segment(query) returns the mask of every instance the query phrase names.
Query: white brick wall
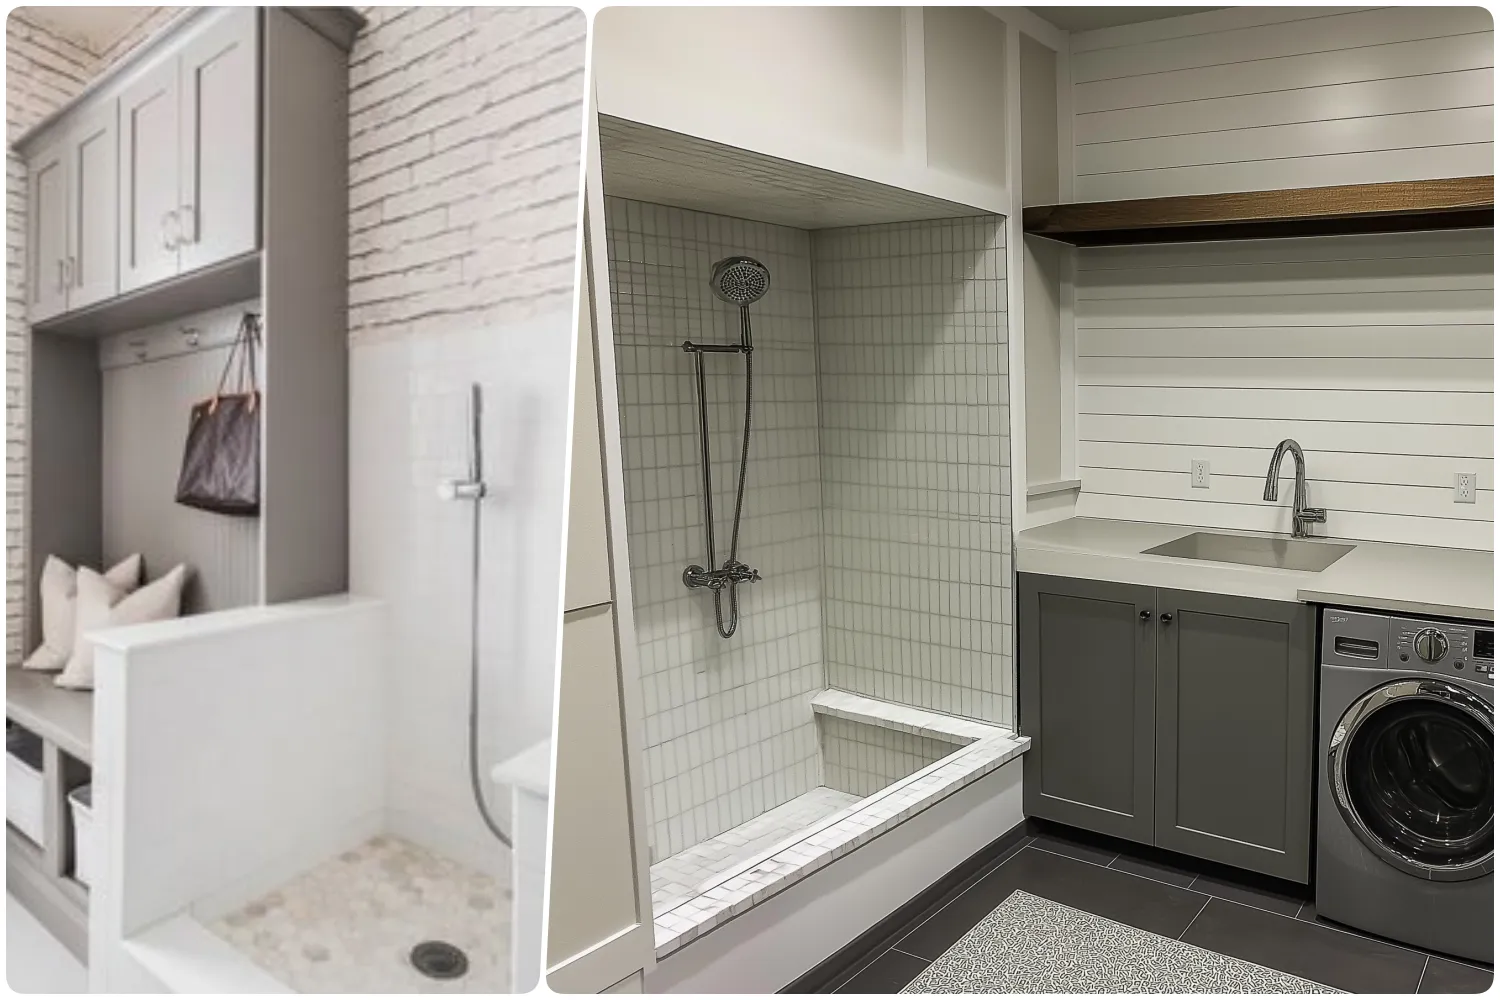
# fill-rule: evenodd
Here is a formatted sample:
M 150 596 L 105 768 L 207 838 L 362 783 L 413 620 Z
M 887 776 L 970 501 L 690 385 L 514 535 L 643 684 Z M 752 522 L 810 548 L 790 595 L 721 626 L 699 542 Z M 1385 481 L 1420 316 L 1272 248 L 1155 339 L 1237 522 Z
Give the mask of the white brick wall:
M 91 80 L 127 54 L 179 11 L 174 7 L 140 7 L 140 16 L 132 27 L 102 51 L 93 51 L 84 41 L 67 38 L 37 23 L 24 8 L 16 8 L 7 19 L 6 85 L 7 91 L 6 241 L 6 655 L 8 665 L 21 654 L 21 635 L 25 618 L 24 507 L 27 441 L 25 384 L 30 331 L 25 322 L 26 171 L 23 162 L 9 147 L 24 131 L 70 100 Z
M 572 310 L 586 18 L 574 8 L 390 7 L 364 9 L 370 22 L 357 41 L 350 62 L 351 335 L 352 339 L 455 331 Z

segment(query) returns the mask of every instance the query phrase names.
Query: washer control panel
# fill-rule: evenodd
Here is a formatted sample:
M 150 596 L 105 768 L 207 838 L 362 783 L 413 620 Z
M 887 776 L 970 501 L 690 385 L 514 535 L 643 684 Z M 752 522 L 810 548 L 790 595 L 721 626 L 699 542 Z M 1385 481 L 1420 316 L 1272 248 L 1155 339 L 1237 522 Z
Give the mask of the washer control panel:
M 1428 672 L 1456 675 L 1475 675 L 1488 680 L 1494 676 L 1493 628 L 1481 626 L 1398 617 L 1391 617 L 1391 655 L 1385 666 L 1392 668 L 1407 666 Z

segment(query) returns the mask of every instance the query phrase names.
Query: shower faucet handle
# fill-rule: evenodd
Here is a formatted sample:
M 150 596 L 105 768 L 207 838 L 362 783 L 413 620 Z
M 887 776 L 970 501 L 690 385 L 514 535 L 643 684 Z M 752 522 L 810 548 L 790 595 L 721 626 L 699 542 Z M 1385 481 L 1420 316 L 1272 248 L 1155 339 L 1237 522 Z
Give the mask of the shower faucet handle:
M 487 493 L 487 487 L 483 481 L 447 478 L 440 481 L 437 488 L 439 498 L 446 501 L 461 500 L 479 500 L 485 497 Z

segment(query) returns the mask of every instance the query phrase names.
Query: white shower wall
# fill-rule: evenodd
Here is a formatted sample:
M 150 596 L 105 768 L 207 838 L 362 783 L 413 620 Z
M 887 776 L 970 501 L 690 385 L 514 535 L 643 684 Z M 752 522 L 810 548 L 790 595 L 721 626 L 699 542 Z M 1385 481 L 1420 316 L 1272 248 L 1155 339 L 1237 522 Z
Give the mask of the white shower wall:
M 606 200 L 613 321 L 620 396 L 627 527 L 645 717 L 646 773 L 653 855 L 660 859 L 724 831 L 819 785 L 818 738 L 809 703 L 822 686 L 817 398 L 809 235 L 795 229 L 613 198 Z M 749 254 L 771 268 L 771 291 L 752 307 L 756 406 L 739 559 L 763 573 L 763 581 L 740 587 L 740 629 L 730 641 L 717 636 L 711 595 L 684 587 L 681 572 L 690 563 L 705 564 L 694 360 L 680 349 L 682 341 L 735 342 L 739 337 L 738 311 L 714 297 L 709 284 L 714 262 L 732 254 Z M 719 561 L 727 558 L 743 417 L 743 360 L 737 355 L 708 355 L 710 421 Z
M 828 685 L 911 705 L 1008 724 L 1012 713 L 1003 220 L 989 217 L 812 232 L 610 197 L 606 202 L 614 336 L 620 396 L 627 527 L 645 713 L 646 773 L 653 859 L 665 859 L 829 781 L 809 699 Z M 682 341 L 731 342 L 738 338 L 737 311 L 714 297 L 710 284 L 713 262 L 734 253 L 756 257 L 771 269 L 771 292 L 753 306 L 755 408 L 740 558 L 765 578 L 742 588 L 740 631 L 729 641 L 717 636 L 710 594 L 683 586 L 683 567 L 705 561 L 694 360 L 680 349 Z M 727 556 L 744 400 L 742 358 L 711 354 L 706 359 L 720 562 Z M 837 742 L 852 749 L 834 770 L 867 786 L 881 774 L 905 775 L 927 750 L 876 739 Z
M 825 654 L 828 685 L 881 699 L 1004 725 L 1013 725 L 1013 678 L 1005 249 L 1003 219 L 989 216 L 818 231 L 814 236 L 823 485 Z

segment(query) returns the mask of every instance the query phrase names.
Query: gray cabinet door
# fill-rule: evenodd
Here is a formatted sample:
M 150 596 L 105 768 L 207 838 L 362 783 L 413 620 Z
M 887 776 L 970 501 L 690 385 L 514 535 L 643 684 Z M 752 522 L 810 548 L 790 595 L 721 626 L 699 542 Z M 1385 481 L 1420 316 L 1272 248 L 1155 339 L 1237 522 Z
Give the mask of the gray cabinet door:
M 118 294 L 118 169 L 117 102 L 110 100 L 80 114 L 68 138 L 69 200 L 68 258 L 65 270 L 69 286 L 67 308 L 74 311 Z
M 216 13 L 203 30 L 184 46 L 180 57 L 181 117 L 179 236 L 180 268 L 183 274 L 257 249 L 259 228 L 259 199 L 257 29 L 259 10 L 254 7 L 230 7 Z
M 180 150 L 180 112 L 178 94 L 178 60 L 174 57 L 149 70 L 121 94 L 119 101 L 120 158 L 119 163 L 119 283 L 123 293 L 175 276 L 179 268 L 180 215 L 179 192 Z
M 1153 841 L 1154 681 L 1157 631 L 1152 587 L 1022 574 L 1019 579 L 1020 731 L 1034 740 L 1024 759 L 1023 796 L 1026 814 L 1145 843 Z
M 28 319 L 34 323 L 65 311 L 67 302 L 66 263 L 68 238 L 68 186 L 65 144 L 60 140 L 34 154 L 28 161 L 28 231 L 27 262 L 29 274 Z
M 1304 883 L 1308 881 L 1314 697 L 1313 656 L 1314 614 L 1307 605 L 1163 590 L 1158 597 L 1156 840 L 1159 847 Z

